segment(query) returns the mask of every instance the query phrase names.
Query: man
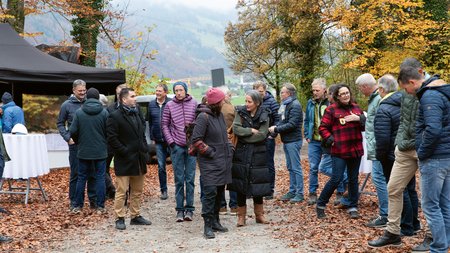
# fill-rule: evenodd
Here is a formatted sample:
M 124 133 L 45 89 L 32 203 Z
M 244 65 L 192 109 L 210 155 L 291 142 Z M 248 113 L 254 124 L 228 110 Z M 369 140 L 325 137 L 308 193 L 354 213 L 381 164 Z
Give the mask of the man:
M 5 162 L 10 160 L 10 159 L 6 151 L 5 144 L 4 146 L 3 136 L 1 132 L 0 133 L 0 180 L 2 180 L 3 173 L 5 165 Z M 7 236 L 0 235 L 0 243 L 4 243 L 11 242 L 12 240 L 12 238 Z M 5 209 L 1 208 L 0 208 L 0 212 L 8 213 L 7 212 Z
M 89 173 L 95 175 L 97 201 L 96 205 L 98 213 L 105 213 L 105 175 L 107 152 L 106 127 L 106 123 L 108 116 L 108 112 L 104 110 L 103 106 L 99 100 L 99 94 L 98 90 L 94 88 L 90 88 L 85 95 L 87 99 L 81 108 L 76 111 L 71 125 L 69 130 L 72 137 L 78 145 L 77 157 L 79 160 L 78 177 L 76 189 L 76 202 L 72 212 L 76 214 L 80 212 L 83 206 L 87 177 Z
M 258 81 L 253 84 L 253 89 L 258 91 L 262 98 L 263 98 L 263 102 L 262 106 L 267 109 L 271 112 L 269 116 L 270 118 L 270 122 L 269 127 L 274 126 L 278 124 L 280 119 L 278 113 L 279 105 L 271 93 L 267 89 L 267 84 L 261 81 Z M 273 133 L 269 134 L 266 140 L 267 163 L 269 170 L 271 183 L 270 184 L 272 192 L 270 196 L 265 197 L 265 199 L 273 199 L 276 175 L 275 172 L 274 156 L 275 152 L 275 139 L 277 135 Z
M 171 99 L 167 97 L 168 89 L 167 85 L 163 83 L 157 85 L 155 91 L 156 99 L 149 102 L 148 109 L 148 119 L 150 138 L 152 140 L 155 142 L 157 159 L 158 161 L 158 174 L 161 194 L 160 199 L 165 201 L 168 197 L 167 190 L 167 183 L 166 160 L 168 152 L 168 147 L 161 129 L 161 120 L 164 109 L 166 105 Z
M 86 90 L 86 84 L 82 79 L 78 79 L 73 82 L 73 93 L 61 106 L 57 121 L 57 127 L 61 136 L 68 143 L 69 149 L 70 178 L 69 181 L 69 197 L 70 203 L 69 210 L 71 211 L 75 207 L 76 199 L 76 188 L 78 177 L 78 170 L 79 162 L 77 156 L 78 148 L 70 134 L 69 129 L 72 123 L 75 112 L 81 107 L 85 100 Z M 91 173 L 88 178 L 88 187 L 87 185 L 88 196 L 91 208 L 96 208 L 95 182 L 95 178 Z
M 144 179 L 147 172 L 146 162 L 148 158 L 148 148 L 145 136 L 145 123 L 142 116 L 136 106 L 136 95 L 133 89 L 129 88 L 123 88 L 119 95 L 120 106 L 117 110 L 110 114 L 107 120 L 107 140 L 114 154 L 114 167 L 116 178 L 116 184 L 117 186 L 114 203 L 114 209 L 116 218 L 115 225 L 116 229 L 121 230 L 126 230 L 124 218 L 126 214 L 126 209 L 125 202 L 127 189 L 130 189 L 129 194 L 129 209 L 131 218 L 130 225 L 151 225 L 151 222 L 140 215 L 140 204 L 144 186 Z
M 309 175 L 309 196 L 308 205 L 312 205 L 316 204 L 317 200 L 318 176 L 318 169 L 321 161 L 322 151 L 321 138 L 318 130 L 324 112 L 329 103 L 326 94 L 326 81 L 323 77 L 322 78 L 314 79 L 311 85 L 312 89 L 313 97 L 308 101 L 305 114 L 304 127 L 304 133 L 305 139 L 308 143 L 308 156 L 310 168 Z
M 164 111 L 161 125 L 163 131 L 164 137 L 170 148 L 172 164 L 174 172 L 176 207 L 177 214 L 176 219 L 177 222 L 188 221 L 192 221 L 193 215 L 193 211 L 195 210 L 194 203 L 195 172 L 196 166 L 196 158 L 188 154 L 188 150 L 185 130 L 189 124 L 195 120 L 195 114 L 197 103 L 192 96 L 188 94 L 188 89 L 186 83 L 182 82 L 176 82 L 173 86 L 173 91 L 176 97 L 167 103 Z
M 3 112 L 2 121 L 2 132 L 5 133 L 11 133 L 11 131 L 14 126 L 15 125 L 19 123 L 23 125 L 25 125 L 24 114 L 23 109 L 18 106 L 15 103 L 12 98 L 11 94 L 9 92 L 5 92 L 2 96 L 1 100 L 3 104 L 2 108 Z
M 433 239 L 430 245 L 431 252 L 447 252 L 450 245 L 450 157 L 450 85 L 446 83 L 437 76 L 434 76 L 425 81 L 425 77 L 414 67 L 409 66 L 401 69 L 398 79 L 400 83 L 401 87 L 405 89 L 407 93 L 416 95 L 420 102 L 416 125 L 416 134 L 415 145 L 419 163 L 422 194 L 422 208 L 431 231 Z M 400 244 L 400 238 L 386 230 L 384 237 L 392 244 Z
M 287 167 L 289 172 L 290 182 L 289 192 L 280 197 L 282 201 L 289 201 L 292 203 L 298 203 L 304 201 L 303 182 L 303 174 L 300 162 L 300 151 L 302 144 L 302 132 L 303 114 L 301 106 L 296 96 L 296 89 L 294 85 L 287 83 L 281 88 L 281 95 L 282 103 L 279 110 L 280 120 L 276 126 L 269 127 L 269 132 L 275 134 L 280 133 L 286 158 Z
M 372 161 L 372 170 L 371 174 L 373 183 L 376 189 L 377 193 L 379 209 L 379 216 L 365 224 L 369 227 L 385 227 L 387 223 L 388 206 L 387 184 L 383 172 L 382 164 L 376 159 L 376 148 L 374 126 L 374 120 L 381 96 L 378 93 L 378 86 L 374 77 L 368 73 L 360 75 L 355 82 L 359 89 L 364 95 L 369 98 L 368 102 L 367 119 L 366 117 L 365 133 L 367 152 L 367 159 Z

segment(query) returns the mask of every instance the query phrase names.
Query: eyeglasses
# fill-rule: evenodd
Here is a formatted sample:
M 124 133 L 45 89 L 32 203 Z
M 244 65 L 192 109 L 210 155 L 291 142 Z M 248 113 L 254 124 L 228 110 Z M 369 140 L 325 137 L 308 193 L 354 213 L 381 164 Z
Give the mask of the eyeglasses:
M 340 97 L 349 96 L 350 94 L 350 92 L 345 92 L 337 95 Z

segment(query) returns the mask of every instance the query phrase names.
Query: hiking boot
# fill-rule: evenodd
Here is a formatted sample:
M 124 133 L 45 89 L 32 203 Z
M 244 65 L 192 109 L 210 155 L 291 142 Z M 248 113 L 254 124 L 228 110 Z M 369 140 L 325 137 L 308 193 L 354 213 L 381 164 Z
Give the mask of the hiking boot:
M 279 199 L 282 201 L 288 201 L 295 197 L 295 194 L 290 192 L 289 192 L 285 194 Z
M 430 248 L 430 244 L 431 244 L 433 240 L 430 236 L 426 235 L 422 243 L 412 248 L 412 253 L 423 252 L 429 252 Z
M 349 211 L 349 215 L 351 219 L 356 219 L 360 218 L 359 213 L 358 215 L 358 211 Z
M 193 219 L 193 212 L 191 211 L 186 211 L 184 215 L 184 220 L 187 221 L 192 221 Z
M 316 211 L 317 217 L 318 219 L 322 219 L 326 218 L 325 209 L 323 208 L 316 207 Z
M 336 206 L 342 203 L 341 202 L 341 201 L 343 197 L 343 194 L 341 193 L 336 193 L 335 199 L 333 204 L 335 205 L 333 206 Z
M 237 214 L 237 209 L 238 211 L 237 207 L 232 207 L 234 208 L 230 208 L 230 215 L 236 216 Z
M 125 230 L 126 228 L 125 222 L 123 217 L 119 217 L 115 222 L 115 228 L 119 230 Z
M 183 222 L 184 220 L 184 211 L 177 211 L 176 220 L 176 222 Z
M 294 198 L 292 198 L 289 200 L 291 204 L 292 203 L 299 203 L 303 201 L 304 201 L 304 196 L 301 194 L 296 194 Z
M 219 214 L 222 215 L 226 215 L 227 213 L 227 207 L 221 207 L 219 211 Z
M 139 215 L 135 217 L 130 220 L 130 225 L 151 225 L 152 223 L 152 222 L 146 219 Z
M 228 228 L 222 226 L 222 223 L 221 225 L 219 215 L 214 215 L 214 218 L 212 220 L 211 225 L 213 232 L 227 232 L 229 231 Z
M 401 239 L 400 235 L 393 234 L 386 230 L 382 236 L 379 239 L 371 241 L 368 242 L 369 247 L 374 248 L 380 248 L 388 246 L 392 246 L 397 247 L 401 246 Z
M 205 217 L 204 218 L 204 237 L 207 239 L 211 239 L 215 238 L 215 235 L 212 228 L 212 220 L 213 218 L 209 216 Z
M 365 225 L 368 227 L 375 228 L 379 228 L 386 227 L 388 221 L 387 217 L 379 216 L 378 217 L 370 221 Z
M 73 214 L 77 214 L 81 213 L 81 208 L 79 207 L 76 207 L 72 208 L 70 212 Z
M 317 195 L 314 191 L 314 193 L 310 193 L 309 196 L 308 205 L 313 205 L 317 203 Z
M 5 236 L 0 235 L 0 243 L 7 243 L 12 241 L 13 239 L 11 237 Z
M 163 191 L 161 194 L 160 198 L 161 200 L 165 200 L 169 198 L 168 197 L 167 191 Z

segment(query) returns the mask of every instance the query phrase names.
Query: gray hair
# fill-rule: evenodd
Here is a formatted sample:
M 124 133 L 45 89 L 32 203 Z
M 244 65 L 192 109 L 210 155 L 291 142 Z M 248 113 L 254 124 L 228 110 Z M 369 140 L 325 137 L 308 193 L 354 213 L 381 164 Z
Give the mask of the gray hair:
M 263 87 L 264 90 L 267 90 L 267 84 L 265 82 L 261 81 L 256 81 L 253 85 L 253 89 L 258 89 L 259 87 Z
M 108 105 L 108 99 L 104 94 L 100 94 L 99 96 L 99 100 L 104 108 L 105 107 Z
M 398 77 L 398 81 L 403 85 L 403 84 L 407 84 L 410 80 L 421 80 L 423 77 L 417 70 L 416 68 L 409 66 L 408 66 L 401 69 Z
M 377 83 L 374 77 L 370 73 L 366 73 L 361 75 L 356 79 L 355 83 L 359 86 L 366 85 L 370 87 L 372 87 L 376 85 Z
M 296 87 L 291 83 L 286 83 L 282 85 L 284 86 L 282 87 L 285 87 L 288 91 L 290 94 L 290 96 L 296 95 L 297 91 Z
M 262 105 L 263 101 L 263 100 L 258 91 L 254 90 L 250 90 L 246 92 L 246 96 L 250 96 L 254 103 L 258 106 Z
M 77 87 L 78 86 L 86 86 L 86 82 L 84 80 L 78 79 L 74 81 L 73 84 L 73 88 Z
M 400 70 L 401 69 L 408 67 L 412 67 L 416 69 L 418 69 L 422 68 L 422 66 L 421 62 L 417 60 L 418 59 L 411 57 L 409 57 L 404 59 L 400 66 Z
M 318 78 L 314 79 L 311 85 L 312 86 L 316 85 L 320 85 L 323 89 L 326 89 L 326 80 L 323 78 Z
M 381 88 L 387 93 L 394 92 L 398 90 L 398 83 L 396 79 L 391 74 L 387 74 L 378 79 L 378 83 Z

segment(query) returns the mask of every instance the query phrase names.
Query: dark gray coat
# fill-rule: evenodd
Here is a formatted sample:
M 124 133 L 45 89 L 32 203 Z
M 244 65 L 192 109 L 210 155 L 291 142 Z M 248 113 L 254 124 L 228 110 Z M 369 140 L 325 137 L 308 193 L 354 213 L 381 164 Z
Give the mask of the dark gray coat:
M 228 141 L 226 124 L 222 113 L 218 116 L 213 114 L 209 108 L 199 108 L 200 113 L 198 115 L 195 122 L 196 124 L 193 131 L 192 138 L 192 142 L 194 143 L 200 140 L 209 146 L 207 152 L 203 153 L 198 152 L 198 162 L 200 170 L 202 183 L 205 186 L 219 186 L 231 183 L 231 175 L 232 155 L 233 153 L 231 143 Z

